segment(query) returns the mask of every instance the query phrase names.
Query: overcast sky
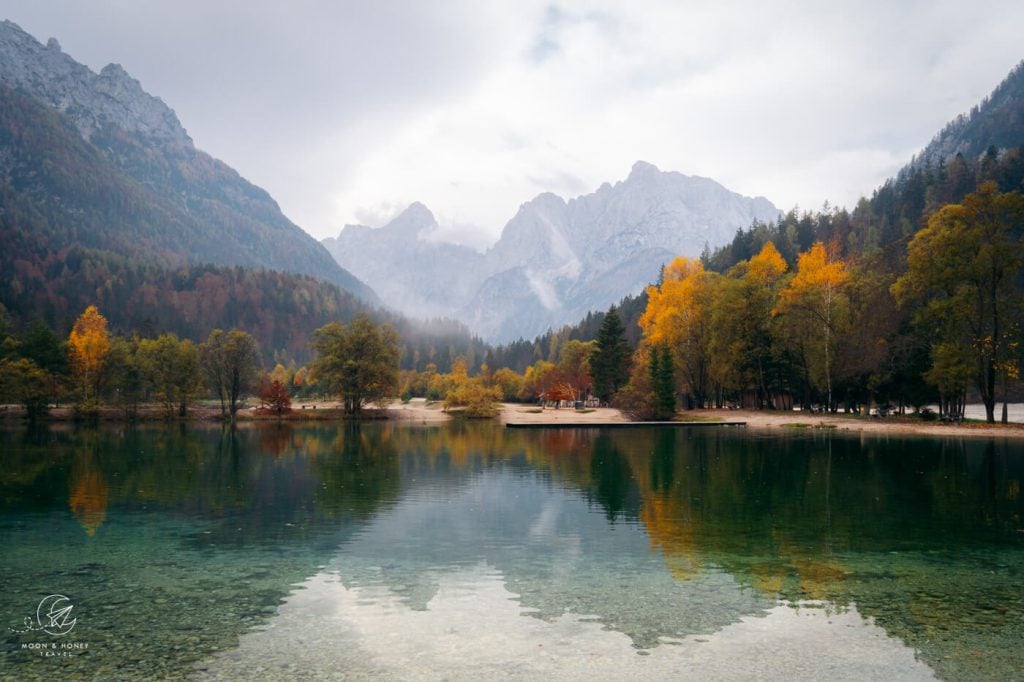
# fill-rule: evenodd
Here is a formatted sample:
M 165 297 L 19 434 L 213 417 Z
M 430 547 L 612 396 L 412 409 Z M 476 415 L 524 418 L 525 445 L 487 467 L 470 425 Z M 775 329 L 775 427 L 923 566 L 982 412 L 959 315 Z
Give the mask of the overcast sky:
M 380 225 L 412 201 L 422 201 L 435 213 L 446 236 L 480 247 L 491 243 L 521 203 L 546 190 L 571 198 L 624 178 L 639 158 L 665 169 L 710 177 L 739 193 L 766 196 L 781 208 L 820 208 L 824 201 L 849 206 L 894 173 L 948 121 L 986 96 L 1024 56 L 1024 2 L 873 1 L 835 2 L 686 2 L 654 0 L 563 2 L 456 0 L 278 1 L 0 0 L 0 13 L 42 41 L 56 36 L 65 52 L 97 71 L 109 62 L 118 62 L 175 110 L 196 144 L 272 193 L 290 218 L 318 238 L 335 235 L 346 222 Z

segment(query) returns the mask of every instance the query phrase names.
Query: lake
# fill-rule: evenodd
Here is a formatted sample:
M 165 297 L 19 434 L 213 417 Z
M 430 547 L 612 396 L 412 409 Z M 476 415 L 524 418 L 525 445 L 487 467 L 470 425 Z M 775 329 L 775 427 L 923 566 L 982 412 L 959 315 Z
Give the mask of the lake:
M 493 423 L 430 426 L 367 424 L 155 427 L 0 429 L 0 624 L 3 634 L 0 676 L 12 679 L 517 679 L 730 678 L 845 679 L 1024 679 L 1024 442 L 1008 440 L 866 437 L 821 431 L 728 428 L 506 430 Z

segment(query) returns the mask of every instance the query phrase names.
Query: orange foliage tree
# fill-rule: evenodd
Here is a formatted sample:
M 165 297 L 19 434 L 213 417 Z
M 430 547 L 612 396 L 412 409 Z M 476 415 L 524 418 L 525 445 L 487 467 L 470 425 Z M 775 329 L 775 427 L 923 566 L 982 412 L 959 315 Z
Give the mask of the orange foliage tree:
M 664 268 L 661 285 L 647 288 L 648 304 L 639 321 L 647 345 L 663 345 L 671 348 L 687 390 L 693 397 L 697 407 L 704 407 L 709 394 L 709 371 L 710 367 L 709 346 L 711 331 L 711 313 L 718 275 L 705 271 L 700 259 L 679 257 Z
M 290 411 L 291 407 L 291 397 L 287 385 L 279 379 L 265 376 L 259 388 L 258 394 L 262 405 L 268 409 L 279 414 Z
M 107 327 L 107 321 L 95 306 L 90 305 L 77 320 L 69 336 L 68 347 L 72 374 L 78 393 L 80 407 L 94 408 L 97 403 L 104 364 L 111 347 L 111 342 Z

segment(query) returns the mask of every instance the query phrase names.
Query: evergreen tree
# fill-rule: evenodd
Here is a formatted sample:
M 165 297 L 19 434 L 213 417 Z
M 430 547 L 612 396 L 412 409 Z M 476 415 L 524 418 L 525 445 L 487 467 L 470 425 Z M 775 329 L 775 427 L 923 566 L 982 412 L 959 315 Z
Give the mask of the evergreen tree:
M 674 364 L 670 348 L 655 345 L 651 349 L 649 364 L 649 370 L 654 397 L 654 414 L 656 420 L 669 420 L 675 415 L 676 407 L 676 402 L 674 372 Z
M 19 349 L 19 355 L 32 361 L 40 368 L 55 375 L 62 376 L 68 373 L 68 362 L 67 351 L 61 339 L 40 319 L 36 318 L 31 323 L 23 336 Z
M 624 335 L 625 329 L 615 306 L 612 306 L 605 315 L 596 339 L 596 348 L 590 360 L 590 369 L 594 384 L 594 392 L 602 402 L 609 402 L 616 391 L 626 383 L 628 376 L 629 347 Z

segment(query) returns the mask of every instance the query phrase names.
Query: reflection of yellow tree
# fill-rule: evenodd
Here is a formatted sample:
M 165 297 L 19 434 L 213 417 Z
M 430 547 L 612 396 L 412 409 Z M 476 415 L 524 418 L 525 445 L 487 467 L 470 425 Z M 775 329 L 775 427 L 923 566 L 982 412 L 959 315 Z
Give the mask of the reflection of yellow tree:
M 696 544 L 696 526 L 681 507 L 679 499 L 669 495 L 661 495 L 642 490 L 644 502 L 641 511 L 640 518 L 646 529 L 652 547 L 661 551 L 667 566 L 674 577 L 681 581 L 689 580 L 697 576 L 700 564 Z
M 703 537 L 699 508 L 694 507 L 690 487 L 692 483 L 685 473 L 676 472 L 675 433 L 671 431 L 663 431 L 632 439 L 624 449 L 642 499 L 640 519 L 646 530 L 651 547 L 657 550 L 663 555 L 667 568 L 678 581 L 691 580 L 699 575 L 703 550 L 700 544 L 708 539 Z
M 639 516 L 653 548 L 660 552 L 670 573 L 678 580 L 693 580 L 707 563 L 720 566 L 767 597 L 841 601 L 848 572 L 833 553 L 829 523 L 817 529 L 810 542 L 802 535 L 797 540 L 774 523 L 760 523 L 757 519 L 765 509 L 750 505 L 750 483 L 757 460 L 723 448 L 720 443 L 705 443 L 681 458 L 676 432 L 666 431 L 655 433 L 639 433 L 628 442 L 618 442 L 633 474 L 642 500 Z M 822 466 L 807 485 L 814 491 L 815 506 L 801 511 L 817 519 L 829 519 L 829 465 Z M 763 557 L 750 564 L 743 557 L 749 556 Z
M 89 452 L 79 453 L 74 465 L 69 487 L 69 507 L 89 536 L 93 536 L 97 530 L 105 521 L 109 489 L 100 469 L 93 460 L 93 455 Z

